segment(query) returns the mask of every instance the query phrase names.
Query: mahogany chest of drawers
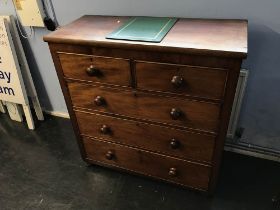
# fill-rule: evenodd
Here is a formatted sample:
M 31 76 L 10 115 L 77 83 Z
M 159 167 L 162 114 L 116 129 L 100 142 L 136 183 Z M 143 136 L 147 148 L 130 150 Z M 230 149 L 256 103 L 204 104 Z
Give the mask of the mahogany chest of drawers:
M 150 43 L 129 41 L 108 40 L 104 37 L 125 22 L 129 17 L 85 16 L 43 38 L 48 42 L 77 138 L 82 157 L 86 162 L 122 170 L 155 178 L 180 185 L 207 192 L 212 192 L 216 182 L 237 82 L 242 61 L 247 56 L 247 20 L 220 20 L 180 19 L 167 35 L 161 43 Z

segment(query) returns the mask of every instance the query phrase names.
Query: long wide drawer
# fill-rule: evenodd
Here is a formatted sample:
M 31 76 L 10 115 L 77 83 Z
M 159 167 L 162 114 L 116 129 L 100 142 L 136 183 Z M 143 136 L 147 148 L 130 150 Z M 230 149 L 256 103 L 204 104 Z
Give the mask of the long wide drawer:
M 162 179 L 168 181 L 187 186 L 194 188 L 203 190 L 207 190 L 210 176 L 211 167 L 206 165 L 198 164 L 153 153 L 138 149 L 134 149 L 132 148 L 111 143 L 84 138 L 84 142 L 87 158 L 93 162 L 103 164 L 109 165 L 132 171 L 137 173 Z
M 77 83 L 69 82 L 68 86 L 73 104 L 75 107 L 79 107 L 97 111 L 129 116 L 135 118 L 137 118 L 180 126 L 217 132 L 219 120 L 220 105 L 215 103 L 210 103 L 178 98 L 154 95 L 138 91 L 136 92 L 129 90 L 114 89 L 106 87 L 100 87 Z
M 65 77 L 80 80 L 88 81 L 105 84 L 109 84 L 123 86 L 131 86 L 130 64 L 129 60 L 125 59 L 108 57 L 97 56 L 91 55 L 85 55 L 66 53 L 58 53 L 63 72 Z
M 195 96 L 214 99 L 219 99 L 223 98 L 226 83 L 227 75 L 228 70 L 223 69 L 203 67 L 199 67 L 183 65 L 173 64 L 159 63 L 136 61 L 136 73 L 137 87 L 141 89 L 157 91 L 170 92 L 175 94 L 179 94 Z
M 199 134 L 171 128 L 129 120 L 103 115 L 90 113 L 81 111 L 75 111 L 81 134 L 105 140 L 111 141 L 145 149 L 185 159 L 192 159 L 198 161 L 204 161 L 210 163 L 212 162 L 212 158 L 215 142 L 215 137 L 211 135 Z

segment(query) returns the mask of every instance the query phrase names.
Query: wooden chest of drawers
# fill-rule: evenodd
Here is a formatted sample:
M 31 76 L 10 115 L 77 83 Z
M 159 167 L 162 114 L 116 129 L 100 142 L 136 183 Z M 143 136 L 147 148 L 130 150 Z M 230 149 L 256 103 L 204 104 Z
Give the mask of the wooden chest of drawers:
M 149 43 L 129 41 L 108 40 L 104 37 L 128 19 L 127 17 L 85 16 L 43 38 L 48 42 L 77 138 L 82 157 L 86 162 L 123 170 L 159 179 L 206 192 L 212 192 L 216 183 L 220 162 L 234 95 L 242 60 L 247 54 L 247 21 L 241 20 L 222 20 L 180 19 L 161 43 Z

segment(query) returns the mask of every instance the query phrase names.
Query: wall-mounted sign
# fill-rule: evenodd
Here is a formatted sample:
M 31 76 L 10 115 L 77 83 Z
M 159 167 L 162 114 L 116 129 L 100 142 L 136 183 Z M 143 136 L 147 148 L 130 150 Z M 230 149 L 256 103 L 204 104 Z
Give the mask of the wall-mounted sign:
M 17 104 L 21 104 L 25 115 L 27 120 L 28 125 L 30 129 L 34 129 L 34 125 L 29 105 L 28 97 L 29 95 L 31 99 L 38 118 L 40 120 L 44 120 L 43 115 L 37 95 L 30 72 L 20 40 L 13 17 L 11 16 L 0 16 L 0 100 L 5 103 L 1 103 L 1 111 L 4 105 L 11 107 L 10 103 Z M 18 119 L 23 119 L 21 118 L 13 117 L 11 118 Z M 15 112 L 20 114 L 22 112 Z
M 13 0 L 14 5 L 17 11 L 17 14 L 20 19 L 22 25 L 25 26 L 45 27 L 44 21 L 43 20 L 44 14 L 41 0 Z

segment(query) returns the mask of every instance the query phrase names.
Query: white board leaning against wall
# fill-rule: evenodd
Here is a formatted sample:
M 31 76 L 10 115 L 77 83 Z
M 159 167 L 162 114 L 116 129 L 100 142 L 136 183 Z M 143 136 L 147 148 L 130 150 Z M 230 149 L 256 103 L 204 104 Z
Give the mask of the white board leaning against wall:
M 34 123 L 31 112 L 28 97 L 29 96 L 33 105 L 33 107 L 39 120 L 44 120 L 43 114 L 40 105 L 30 72 L 19 36 L 16 27 L 15 22 L 12 16 L 0 16 L 0 102 L 0 111 L 5 112 L 4 106 L 7 107 L 10 114 L 11 118 L 15 120 L 22 121 L 22 115 L 21 111 L 20 106 L 21 105 L 27 121 L 28 126 L 30 129 L 34 129 Z M 10 108 L 14 108 L 16 114 L 11 114 L 11 109 Z

